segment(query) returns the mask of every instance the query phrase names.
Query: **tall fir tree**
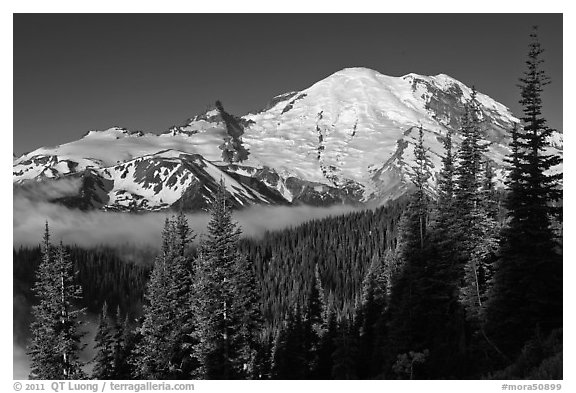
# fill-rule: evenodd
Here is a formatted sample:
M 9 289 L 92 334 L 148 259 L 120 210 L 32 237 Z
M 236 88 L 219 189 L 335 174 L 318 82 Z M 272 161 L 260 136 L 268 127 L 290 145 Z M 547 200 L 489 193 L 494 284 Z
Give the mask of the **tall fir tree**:
M 456 279 L 455 272 L 456 259 L 454 253 L 456 246 L 457 230 L 456 225 L 457 219 L 457 215 L 455 207 L 455 185 L 456 167 L 453 146 L 452 131 L 449 130 L 443 142 L 445 153 L 442 159 L 442 166 L 438 180 L 438 199 L 435 211 L 435 219 L 433 231 L 433 242 L 439 255 L 439 259 L 436 263 L 436 268 L 433 273 L 442 276 L 437 278 L 447 283 L 454 282 Z
M 305 340 L 304 324 L 301 311 L 297 308 L 289 311 L 283 326 L 282 326 L 277 335 L 272 352 L 272 379 L 302 380 L 309 377 L 310 370 L 307 363 L 307 350 Z
M 135 377 L 143 379 L 168 379 L 170 375 L 171 346 L 169 342 L 169 337 L 174 327 L 171 312 L 171 304 L 168 292 L 170 279 L 169 263 L 171 255 L 170 246 L 172 234 L 172 223 L 167 217 L 162 235 L 162 250 L 160 255 L 156 258 L 146 291 L 145 298 L 147 302 L 144 307 L 144 319 L 140 331 L 142 338 L 135 350 L 134 366 L 136 371 Z
M 479 193 L 482 182 L 482 168 L 483 156 L 487 150 L 488 145 L 482 142 L 481 117 L 481 112 L 479 104 L 476 97 L 477 95 L 476 91 L 473 87 L 471 95 L 465 105 L 465 110 L 461 122 L 461 133 L 463 139 L 457 155 L 458 161 L 455 169 L 456 177 L 456 185 L 455 194 L 458 207 L 458 213 L 463 221 L 468 221 L 469 217 L 466 215 L 471 214 L 472 210 L 478 206 L 480 198 Z
M 42 247 L 43 258 L 38 269 L 33 291 L 38 300 L 38 304 L 34 306 L 32 312 L 34 320 L 31 326 L 32 339 L 28 351 L 31 362 L 30 379 L 80 379 L 85 377 L 79 357 L 81 346 L 80 340 L 83 334 L 79 330 L 79 319 L 85 310 L 75 306 L 81 298 L 82 292 L 80 286 L 76 284 L 73 264 L 62 242 L 55 250 L 51 244 L 48 223 L 46 223 Z
M 94 359 L 94 367 L 92 373 L 92 377 L 95 379 L 106 379 L 104 380 L 114 379 L 116 374 L 116 353 L 114 327 L 113 322 L 108 314 L 108 306 L 106 302 L 104 302 L 100 318 L 98 329 L 95 338 L 95 348 L 97 352 Z
M 482 312 L 490 279 L 493 269 L 494 255 L 498 247 L 498 229 L 495 217 L 487 209 L 493 205 L 492 179 L 486 176 L 492 176 L 491 167 L 484 157 L 487 150 L 487 144 L 482 142 L 483 137 L 481 125 L 481 118 L 482 114 L 474 87 L 471 96 L 465 106 L 465 111 L 462 121 L 462 129 L 463 140 L 458 153 L 458 161 L 456 167 L 455 210 L 455 222 L 452 234 L 456 241 L 453 245 L 458 249 L 458 258 L 463 269 L 461 273 L 462 284 L 460 290 L 460 300 L 466 311 L 466 317 L 476 325 L 481 322 Z M 474 329 L 479 330 L 477 325 Z
M 128 333 L 127 330 L 127 321 L 123 320 L 120 306 L 118 304 L 115 316 L 112 322 L 112 329 L 113 333 L 112 335 L 114 359 L 114 377 L 111 379 L 128 379 L 130 374 L 128 371 L 128 364 L 127 353 L 128 351 L 126 338 Z
M 506 187 L 508 191 L 505 201 L 505 205 L 510 207 L 519 206 L 522 202 L 522 191 L 523 175 L 521 163 L 522 156 L 521 155 L 521 147 L 519 137 L 519 123 L 514 123 L 511 133 L 511 140 L 509 146 L 510 154 L 504 159 L 508 166 L 508 175 L 505 181 Z
M 319 276 L 318 265 L 315 265 L 314 271 L 314 275 L 312 276 L 310 288 L 304 309 L 302 321 L 303 325 L 303 337 L 305 352 L 305 363 L 307 371 L 307 375 L 312 375 L 317 368 L 319 360 L 318 353 L 321 337 L 324 332 L 323 327 L 324 302 L 322 285 L 319 281 Z
M 466 253 L 465 256 L 463 285 L 460 289 L 460 299 L 467 314 L 467 318 L 475 323 L 479 323 L 483 322 L 483 312 L 491 279 L 494 271 L 494 263 L 499 244 L 498 225 L 496 221 L 487 211 L 482 208 L 475 208 L 470 215 L 471 220 L 468 234 L 462 245 Z
M 429 207 L 430 199 L 427 192 L 427 182 L 431 175 L 430 171 L 431 165 L 424 142 L 423 131 L 422 125 L 418 129 L 418 137 L 414 149 L 414 153 L 416 165 L 412 168 L 413 172 L 410 177 L 416 191 L 411 195 L 409 204 L 406 209 L 400 221 L 400 234 L 396 249 L 396 252 L 404 262 L 408 261 L 414 256 L 422 254 L 425 245 L 425 241 L 428 223 Z
M 427 330 L 427 305 L 426 282 L 428 259 L 427 255 L 430 245 L 428 241 L 428 230 L 429 198 L 426 191 L 426 182 L 430 176 L 429 167 L 429 160 L 423 140 L 423 129 L 419 126 L 419 134 L 414 151 L 417 164 L 414 168 L 412 179 L 417 191 L 411 196 L 411 200 L 404 212 L 400 221 L 397 247 L 395 251 L 400 261 L 398 271 L 393 277 L 389 305 L 387 312 L 387 327 L 388 335 L 386 344 L 388 357 L 385 361 L 385 372 L 389 372 L 397 354 L 413 350 L 422 350 L 428 345 L 430 336 Z
M 119 305 L 115 315 L 109 315 L 107 302 L 104 302 L 101 314 L 98 329 L 95 338 L 95 344 L 96 354 L 93 361 L 94 365 L 92 372 L 92 378 L 109 380 L 130 379 L 130 373 L 128 369 L 128 351 L 126 339 L 126 325 L 123 319 Z
M 444 149 L 445 153 L 442 159 L 442 167 L 439 174 L 437 186 L 438 190 L 438 198 L 434 214 L 435 218 L 433 225 L 433 242 L 439 255 L 439 259 L 436 263 L 437 267 L 434 272 L 445 276 L 439 279 L 445 282 L 453 282 L 455 279 L 454 272 L 455 259 L 454 251 L 456 248 L 456 230 L 457 215 L 455 206 L 456 178 L 456 167 L 453 142 L 453 132 L 449 129 L 443 141 Z
M 189 260 L 186 256 L 186 250 L 193 236 L 184 215 L 180 213 L 179 217 L 172 219 L 166 219 L 162 235 L 162 244 L 161 253 L 156 259 L 147 289 L 146 296 L 147 303 L 144 308 L 144 319 L 141 329 L 142 339 L 135 350 L 137 355 L 134 359 L 137 377 L 151 379 L 189 379 L 193 370 L 198 365 L 192 353 L 194 326 L 193 312 L 190 295 L 193 281 L 193 269 Z
M 138 347 L 141 345 L 142 339 L 141 326 L 144 322 L 142 317 L 132 323 L 127 314 L 122 324 L 122 346 L 121 357 L 119 360 L 118 375 L 118 379 L 123 380 L 138 378 L 140 373 L 140 371 L 138 367 L 141 355 L 138 351 Z
M 334 340 L 336 332 L 336 324 L 333 306 L 327 296 L 318 264 L 315 264 L 314 271 L 313 290 L 311 296 L 312 299 L 310 311 L 311 315 L 314 315 L 312 327 L 316 334 L 318 340 L 314 355 L 315 361 L 311 368 L 311 378 L 316 379 L 327 379 L 331 378 L 332 366 L 332 355 L 334 351 Z
M 426 276 L 423 281 L 426 288 L 428 323 L 428 331 L 434 338 L 427 346 L 430 352 L 430 361 L 426 365 L 436 377 L 462 377 L 466 371 L 464 367 L 466 330 L 464 324 L 463 310 L 459 300 L 459 289 L 462 279 L 460 260 L 455 252 L 459 247 L 458 218 L 456 198 L 457 183 L 456 178 L 457 165 L 453 142 L 453 133 L 450 129 L 443 141 L 445 151 L 438 180 L 438 199 L 433 214 L 435 218 L 430 231 L 430 245 L 426 258 L 429 266 Z M 466 112 L 464 121 L 468 122 L 469 114 Z
M 258 353 L 262 345 L 264 345 L 264 337 L 262 333 L 263 319 L 261 305 L 261 298 L 253 264 L 245 255 L 239 255 L 234 266 L 234 287 L 235 297 L 232 306 L 235 312 L 238 316 L 239 329 L 237 330 L 239 347 L 237 364 L 242 367 L 241 377 L 249 379 L 258 379 L 262 366 L 259 362 Z
M 335 349 L 332 355 L 333 366 L 332 367 L 332 379 L 344 379 L 349 380 L 358 378 L 357 373 L 357 363 L 359 347 L 357 325 L 350 319 L 344 318 L 338 323 L 336 336 L 334 341 Z
M 414 148 L 415 164 L 411 178 L 412 182 L 416 188 L 416 192 L 413 201 L 413 206 L 416 210 L 418 216 L 419 226 L 420 249 L 424 249 L 424 241 L 428 218 L 429 199 L 426 190 L 427 182 L 431 175 L 430 168 L 431 170 L 432 165 L 427 154 L 427 150 L 424 145 L 424 136 L 423 127 L 420 125 L 418 129 L 418 138 Z
M 451 129 L 449 129 L 443 141 L 443 145 L 445 153 L 444 157 L 442 159 L 442 167 L 439 175 L 438 184 L 438 194 L 439 192 L 438 204 L 442 214 L 450 210 L 453 202 L 454 194 L 454 186 L 455 166 L 453 152 L 453 141 L 452 139 L 453 133 Z
M 562 197 L 561 185 L 562 173 L 552 173 L 555 166 L 561 162 L 559 155 L 548 153 L 549 139 L 555 131 L 547 125 L 542 113 L 542 89 L 550 82 L 542 67 L 542 50 L 536 27 L 531 34 L 526 69 L 520 80 L 521 97 L 520 102 L 523 108 L 522 127 L 513 130 L 509 162 L 511 166 L 508 181 L 508 197 L 506 203 L 508 211 L 508 221 L 504 231 L 500 258 L 494 280 L 494 291 L 487 309 L 488 319 L 487 329 L 501 348 L 511 357 L 516 356 L 525 342 L 535 334 L 543 334 L 562 326 L 562 255 L 552 227 L 552 220 L 559 212 L 554 203 Z
M 196 328 L 196 324 L 192 299 L 190 295 L 193 289 L 195 272 L 194 261 L 188 254 L 191 242 L 195 239 L 195 235 L 190 228 L 186 217 L 182 211 L 173 220 L 173 243 L 171 251 L 172 260 L 169 269 L 169 273 L 171 277 L 168 294 L 170 299 L 170 306 L 173 313 L 173 322 L 179 327 L 171 332 L 170 340 L 173 354 L 170 360 L 175 377 L 182 379 L 189 378 L 199 365 L 198 359 L 194 356 L 193 346 L 196 342 L 193 336 Z
M 381 371 L 374 367 L 376 362 L 379 357 L 378 351 L 382 351 L 380 344 L 382 340 L 383 330 L 383 321 L 384 315 L 387 305 L 389 288 L 390 284 L 389 279 L 389 272 L 384 262 L 378 255 L 374 255 L 371 262 L 363 282 L 362 301 L 358 311 L 357 323 L 359 324 L 358 339 L 357 361 L 358 365 L 357 369 L 358 377 L 363 379 L 371 377 Z
M 234 379 L 255 378 L 255 363 L 261 328 L 260 299 L 257 291 L 254 267 L 237 249 L 241 232 L 237 223 L 232 220 L 231 206 L 227 203 L 226 188 L 222 179 L 210 211 L 211 218 L 208 224 L 208 232 L 201 244 L 196 265 L 197 269 L 193 295 L 197 326 L 195 353 L 201 363 L 196 376 L 206 379 Z

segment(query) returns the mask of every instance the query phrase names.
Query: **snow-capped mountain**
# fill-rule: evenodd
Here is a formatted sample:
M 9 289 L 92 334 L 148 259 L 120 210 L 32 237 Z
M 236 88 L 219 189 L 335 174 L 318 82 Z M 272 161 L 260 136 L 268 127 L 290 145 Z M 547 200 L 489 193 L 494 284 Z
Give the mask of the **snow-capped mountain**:
M 443 153 L 442 140 L 450 128 L 455 131 L 455 144 L 459 143 L 458 127 L 465 103 L 472 89 L 447 75 L 425 76 L 410 74 L 400 77 L 386 76 L 367 68 L 349 68 L 335 73 L 302 91 L 283 94 L 274 98 L 264 110 L 238 117 L 226 113 L 221 104 L 160 135 L 130 131 L 117 127 L 102 131 L 91 131 L 79 140 L 54 147 L 41 148 L 15 159 L 13 169 L 15 184 L 66 177 L 80 177 L 82 186 L 78 195 L 60 202 L 80 207 L 125 210 L 156 210 L 176 205 L 189 209 L 205 208 L 211 199 L 217 183 L 223 179 L 237 207 L 256 203 L 325 205 L 339 203 L 385 202 L 402 194 L 409 188 L 408 176 L 413 165 L 413 147 L 418 127 L 422 125 L 434 168 L 429 187 L 434 188 Z M 503 160 L 508 151 L 508 133 L 516 119 L 506 107 L 480 92 L 477 97 L 481 107 L 485 139 L 490 144 L 488 157 L 495 165 L 497 176 L 503 178 Z M 561 133 L 552 142 L 556 151 L 562 151 Z

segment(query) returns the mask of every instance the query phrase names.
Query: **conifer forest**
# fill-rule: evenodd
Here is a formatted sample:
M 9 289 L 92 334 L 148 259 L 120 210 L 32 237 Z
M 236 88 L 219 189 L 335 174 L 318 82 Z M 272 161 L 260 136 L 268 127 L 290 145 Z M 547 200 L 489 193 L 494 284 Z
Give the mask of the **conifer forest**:
M 319 218 L 256 236 L 245 233 L 235 217 L 238 207 L 223 176 L 214 188 L 214 197 L 206 207 L 209 218 L 203 234 L 193 229 L 187 210 L 173 206 L 164 217 L 160 245 L 89 246 L 64 243 L 54 235 L 49 219 L 37 232 L 38 246 L 13 246 L 14 295 L 24 306 L 14 309 L 14 329 L 30 363 L 29 379 L 167 380 L 214 379 L 284 380 L 291 379 L 563 379 L 563 314 L 562 173 L 551 170 L 561 164 L 561 157 L 548 149 L 553 131 L 542 113 L 542 94 L 550 80 L 544 70 L 545 56 L 535 29 L 531 36 L 524 70 L 518 77 L 517 99 L 523 108 L 518 123 L 506 130 L 510 141 L 505 160 L 505 177 L 499 186 L 485 139 L 479 95 L 474 88 L 458 120 L 457 137 L 451 131 L 442 137 L 441 170 L 434 175 L 423 124 L 413 130 L 415 143 L 407 147 L 414 156 L 409 173 L 409 191 L 377 206 Z M 240 144 L 241 132 L 233 140 Z

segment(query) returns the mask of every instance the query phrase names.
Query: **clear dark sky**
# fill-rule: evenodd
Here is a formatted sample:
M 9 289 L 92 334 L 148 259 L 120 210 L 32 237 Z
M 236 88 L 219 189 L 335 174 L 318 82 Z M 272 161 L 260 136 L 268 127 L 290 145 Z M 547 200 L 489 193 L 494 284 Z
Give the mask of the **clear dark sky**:
M 44 145 L 54 145 L 78 139 L 87 131 L 118 126 L 149 132 L 162 132 L 200 112 L 217 99 L 222 101 L 227 111 L 239 115 L 262 107 L 274 96 L 287 91 L 300 90 L 343 68 L 359 66 L 371 68 L 388 75 L 398 76 L 413 72 L 426 75 L 445 73 L 505 104 L 519 116 L 517 80 L 524 68 L 531 25 L 539 24 L 541 41 L 545 50 L 545 69 L 553 80 L 544 93 L 544 113 L 552 127 L 562 130 L 562 14 L 277 14 L 117 14 L 46 14 L 42 15 L 16 14 L 14 18 L 14 151 L 17 155 Z

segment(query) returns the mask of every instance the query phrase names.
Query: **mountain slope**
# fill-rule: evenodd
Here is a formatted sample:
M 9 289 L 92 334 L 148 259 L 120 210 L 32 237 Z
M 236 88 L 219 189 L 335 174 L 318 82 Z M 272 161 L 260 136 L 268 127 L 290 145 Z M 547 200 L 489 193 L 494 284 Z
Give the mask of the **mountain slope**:
M 425 76 L 410 74 L 400 77 L 387 76 L 365 68 L 350 68 L 339 71 L 302 91 L 276 96 L 264 110 L 238 117 L 229 114 L 220 106 L 192 118 L 185 124 L 158 135 L 113 128 L 102 132 L 92 131 L 79 140 L 51 148 L 41 148 L 14 160 L 14 182 L 19 183 L 34 180 L 74 176 L 92 178 L 91 185 L 102 183 L 89 199 L 79 194 L 86 208 L 156 210 L 179 204 L 191 209 L 203 208 L 217 182 L 223 177 L 238 207 L 254 203 L 302 203 L 318 205 L 373 202 L 380 203 L 405 193 L 409 186 L 408 178 L 414 159 L 412 151 L 418 125 L 423 125 L 426 145 L 429 149 L 435 175 L 439 171 L 443 152 L 442 139 L 450 129 L 455 131 L 455 142 L 459 144 L 458 126 L 466 100 L 470 97 L 471 89 L 447 75 Z M 485 138 L 490 145 L 487 156 L 494 164 L 498 178 L 503 179 L 503 159 L 508 152 L 508 132 L 517 120 L 506 107 L 479 92 Z M 553 150 L 562 152 L 561 134 L 556 134 Z M 430 181 L 430 187 L 434 188 L 434 175 Z M 233 154 L 242 149 L 243 155 Z M 238 157 L 246 158 L 237 163 Z

